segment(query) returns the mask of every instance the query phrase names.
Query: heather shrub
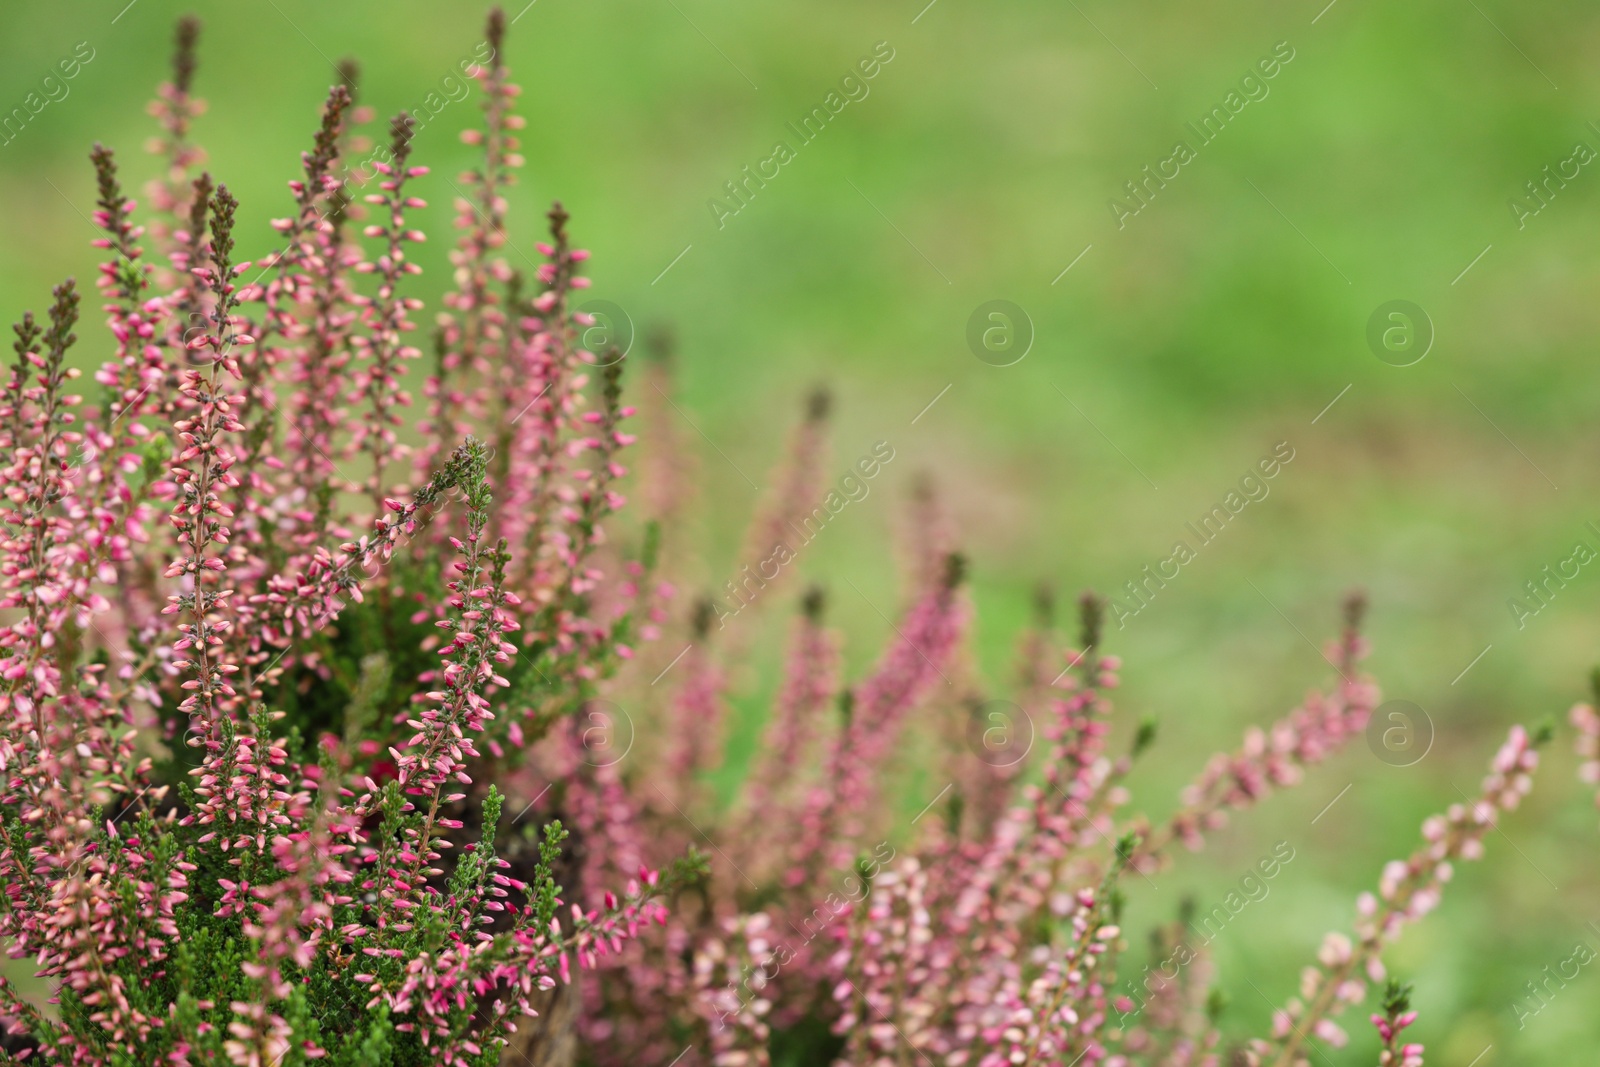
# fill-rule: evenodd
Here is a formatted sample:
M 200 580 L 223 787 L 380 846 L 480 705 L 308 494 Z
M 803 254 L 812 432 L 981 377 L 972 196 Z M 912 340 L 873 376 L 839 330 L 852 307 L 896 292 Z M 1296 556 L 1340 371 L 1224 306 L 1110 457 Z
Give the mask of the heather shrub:
M 102 399 L 92 408 L 68 389 L 80 296 L 70 281 L 57 288 L 47 321 L 18 323 L 0 430 L 7 460 L 4 675 L 3 935 L 13 956 L 32 956 L 57 993 L 51 1017 L 8 992 L 3 1008 L 22 1054 L 63 1062 L 488 1063 L 536 998 L 664 916 L 661 894 L 697 862 L 668 874 L 636 867 L 596 909 L 562 908 L 553 871 L 566 830 L 549 822 L 514 869 L 495 844 L 503 801 L 484 773 L 628 656 L 631 621 L 643 602 L 643 562 L 601 552 L 625 435 L 615 365 L 591 384 L 568 296 L 584 285 L 557 206 L 534 293 L 492 258 L 516 147 L 511 87 L 499 62 L 475 69 L 489 103 L 484 166 L 468 176 L 454 291 L 439 326 L 419 445 L 403 443 L 404 365 L 422 354 L 412 343 L 408 210 L 412 210 L 411 119 L 401 115 L 367 176 L 343 167 L 355 107 L 347 84 L 332 89 L 274 252 L 254 264 L 235 256 L 235 201 L 188 141 L 196 24 L 181 25 L 175 75 L 156 103 L 165 171 L 152 189 L 156 220 L 138 224 L 109 149 L 94 149 L 105 262 L 98 282 L 115 351 L 96 376 Z M 400 500 L 389 496 L 413 452 L 420 475 Z M 515 693 L 518 715 L 495 711 L 490 692 Z M 145 241 L 171 265 L 149 266 Z
M 268 252 L 243 259 L 234 199 L 191 140 L 198 24 L 180 24 L 174 74 L 154 105 L 161 167 L 142 212 L 123 191 L 116 154 L 96 146 L 101 305 L 110 339 L 92 403 L 72 390 L 81 294 L 63 282 L 43 316 L 19 322 L 0 406 L 5 479 L 0 648 L 0 940 L 50 984 L 48 1005 L 0 984 L 1 1061 L 97 1064 L 891 1063 L 1303 1064 L 1346 1039 L 1336 1017 L 1381 988 L 1372 1016 L 1386 1064 L 1421 1065 L 1409 988 L 1388 977 L 1381 956 L 1530 787 L 1539 737 L 1514 727 L 1474 797 L 1427 821 L 1414 854 L 1387 866 L 1257 1040 L 1224 1044 L 1211 963 L 1186 913 L 1145 923 L 1173 973 L 1132 967 L 1121 883 L 1153 874 L 1362 734 L 1379 694 L 1361 668 L 1363 599 L 1352 595 L 1326 655 L 1334 677 L 1284 716 L 1203 765 L 1168 820 L 1132 814 L 1125 777 L 1156 736 L 1145 722 L 1111 746 L 1119 660 L 1106 650 L 1098 598 L 1083 596 L 1070 640 L 1044 598 L 1008 693 L 1033 710 L 1038 744 L 997 733 L 965 643 L 974 608 L 934 494 L 915 500 L 904 606 L 876 663 L 849 681 L 821 590 L 804 591 L 756 765 L 731 806 L 711 795 L 742 661 L 761 609 L 790 601 L 791 535 L 826 498 L 826 394 L 811 398 L 747 538 L 752 568 L 683 611 L 657 557 L 681 562 L 682 461 L 662 432 L 635 479 L 656 522 L 626 520 L 624 355 L 586 350 L 583 261 L 556 204 L 531 278 L 502 258 L 520 129 L 496 11 L 479 66 L 482 163 L 459 179 L 453 273 L 427 349 L 416 342 L 415 187 L 411 117 L 396 116 L 382 146 L 365 142 L 353 67 L 330 92 Z M 897 764 L 914 736 L 952 784 L 912 819 L 899 819 Z M 1600 717 L 1585 705 L 1573 711 L 1590 781 L 1600 776 Z M 646 366 L 653 392 L 671 393 L 669 366 Z M 636 710 L 619 742 L 616 700 Z

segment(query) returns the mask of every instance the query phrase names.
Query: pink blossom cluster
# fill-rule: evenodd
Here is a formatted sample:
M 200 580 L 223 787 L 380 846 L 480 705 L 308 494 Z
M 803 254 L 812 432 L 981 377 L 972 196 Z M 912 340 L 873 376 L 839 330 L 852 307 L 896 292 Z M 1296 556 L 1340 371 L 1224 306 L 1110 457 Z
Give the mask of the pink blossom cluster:
M 32 958 L 54 992 L 47 1012 L 0 983 L 7 1055 L 71 1064 L 151 1063 L 490 1062 L 558 985 L 614 957 L 647 926 L 664 923 L 670 879 L 638 857 L 588 906 L 567 899 L 555 879 L 568 831 L 553 823 L 530 844 L 495 829 L 504 802 L 487 778 L 583 700 L 628 655 L 635 614 L 648 612 L 648 568 L 608 542 L 627 419 L 615 368 L 593 381 L 568 294 L 586 287 L 557 207 L 544 262 L 525 283 L 501 261 L 505 187 L 518 160 L 499 12 L 490 17 L 496 60 L 476 72 L 486 89 L 486 166 L 465 179 L 455 290 L 425 393 L 436 401 L 418 469 L 404 463 L 415 297 L 411 185 L 428 172 L 410 164 L 412 120 L 398 116 L 365 208 L 349 194 L 354 84 L 331 89 L 274 250 L 252 263 L 236 256 L 236 199 L 197 168 L 205 157 L 191 142 L 197 22 L 180 22 L 174 78 L 158 95 L 160 171 L 148 227 L 122 189 L 115 153 L 96 146 L 101 300 L 112 340 L 96 404 L 72 389 L 80 294 L 70 281 L 57 288 L 46 321 L 23 318 L 0 391 L 0 450 L 5 466 L 0 575 L 0 939 L 13 958 Z M 334 723 L 308 717 L 307 705 L 343 693 Z
M 1581 781 L 1596 791 L 1596 805 L 1600 807 L 1600 717 L 1593 704 L 1581 703 L 1573 707 L 1570 714 L 1570 721 L 1576 731 L 1576 748 L 1580 759 L 1579 776 Z M 1600 685 L 1600 674 L 1595 681 Z
M 904 726 L 914 717 L 953 747 L 962 746 L 960 724 L 981 702 L 959 638 L 972 610 L 961 591 L 958 560 L 914 563 L 910 596 L 876 667 L 854 685 L 840 678 L 836 637 L 824 627 L 821 595 L 809 593 L 798 616 L 764 742 L 738 800 L 721 806 L 707 798 L 702 774 L 722 762 L 714 748 L 735 693 L 736 661 L 717 663 L 723 635 L 701 614 L 689 650 L 671 662 L 676 691 L 659 707 L 661 759 L 646 752 L 618 790 L 615 766 L 563 778 L 572 763 L 535 762 L 524 790 L 563 788 L 567 804 L 612 814 L 620 853 L 658 857 L 697 842 L 711 849 L 712 880 L 689 906 L 676 909 L 662 947 L 646 942 L 606 964 L 585 991 L 579 1029 L 595 1062 L 617 1064 L 662 1056 L 740 1067 L 770 1063 L 820 1021 L 835 1035 L 825 1054 L 838 1064 L 1143 1064 L 1302 1063 L 1310 1056 L 1309 1040 L 1344 1044 L 1333 1015 L 1362 999 L 1399 927 L 1431 910 L 1455 860 L 1479 856 L 1484 833 L 1527 792 L 1537 760 L 1533 739 L 1519 727 L 1495 759 L 1481 798 L 1428 821 L 1418 855 L 1388 868 L 1358 910 L 1354 941 L 1334 934 L 1270 1037 L 1241 1045 L 1224 1040 L 1209 985 L 1215 972 L 1203 948 L 1138 1011 L 1118 987 L 1128 951 L 1121 884 L 1165 870 L 1172 844 L 1198 847 L 1234 813 L 1289 785 L 1363 733 L 1379 693 L 1359 670 L 1361 601 L 1351 600 L 1342 634 L 1326 650 L 1337 679 L 1269 728 L 1248 730 L 1239 750 L 1211 759 L 1162 824 L 1126 812 L 1126 777 L 1150 736 L 1141 728 L 1124 754 L 1110 752 L 1119 661 L 1099 651 L 1101 603 L 1088 596 L 1078 645 L 1062 649 L 1047 615 L 1024 637 L 1018 696 L 1046 708 L 1032 770 L 973 759 L 972 749 L 945 756 L 960 792 L 906 820 L 886 798 L 907 769 L 897 758 L 914 737 Z M 601 848 L 578 881 L 603 884 L 607 861 Z M 1399 1042 L 1386 1064 L 1417 1063 L 1421 1046 Z M 1170 943 L 1186 937 L 1182 922 L 1161 934 Z M 1392 1034 L 1414 1023 L 1414 1014 L 1386 1023 Z
M 1422 826 L 1423 845 L 1406 860 L 1391 861 L 1382 871 L 1377 894 L 1363 893 L 1358 901 L 1353 939 L 1341 933 L 1329 933 L 1318 955 L 1318 964 L 1303 971 L 1300 994 L 1274 1015 L 1272 1038 L 1253 1043 L 1252 1062 L 1284 1067 L 1309 1063 L 1308 1042 L 1312 1036 L 1340 1048 L 1348 1038 L 1332 1017 L 1365 999 L 1368 981 L 1382 981 L 1386 974 L 1380 955 L 1405 926 L 1432 912 L 1441 899 L 1444 885 L 1453 878 L 1455 862 L 1482 858 L 1484 838 L 1504 813 L 1515 809 L 1530 790 L 1539 759 L 1535 742 L 1521 726 L 1516 726 L 1493 760 L 1478 797 L 1470 802 L 1451 805 L 1445 814 L 1432 816 Z

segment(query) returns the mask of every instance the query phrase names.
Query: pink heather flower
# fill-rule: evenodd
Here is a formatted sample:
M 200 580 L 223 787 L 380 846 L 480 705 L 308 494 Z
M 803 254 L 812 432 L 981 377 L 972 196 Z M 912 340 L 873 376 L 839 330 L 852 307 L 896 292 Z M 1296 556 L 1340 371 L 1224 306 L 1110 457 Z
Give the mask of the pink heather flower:
M 1577 731 L 1575 746 L 1580 759 L 1579 777 L 1582 782 L 1596 789 L 1596 804 L 1600 807 L 1600 717 L 1591 705 L 1579 703 L 1571 709 L 1570 720 Z
M 1192 849 L 1201 847 L 1206 832 L 1226 826 L 1228 810 L 1250 807 L 1278 788 L 1299 783 L 1305 769 L 1323 761 L 1363 730 L 1379 698 L 1377 686 L 1355 672 L 1367 648 L 1356 627 L 1365 605 L 1354 597 L 1346 605 L 1348 623 L 1340 640 L 1329 645 L 1325 655 L 1339 673 L 1339 684 L 1331 694 L 1310 693 L 1303 705 L 1268 730 L 1252 729 L 1246 733 L 1242 747 L 1233 754 L 1214 756 L 1199 779 L 1182 793 L 1183 806 L 1166 827 L 1156 832 L 1141 845 L 1141 853 L 1156 853 L 1174 838 Z
M 1452 877 L 1454 861 L 1480 857 L 1483 839 L 1504 811 L 1512 810 L 1530 790 L 1539 755 L 1526 731 L 1517 725 L 1493 759 L 1478 798 L 1466 804 L 1452 804 L 1444 815 L 1432 817 L 1423 826 L 1424 846 L 1407 859 L 1386 865 L 1376 897 L 1365 895 L 1358 905 L 1354 939 L 1331 933 L 1319 954 L 1320 967 L 1308 971 L 1300 997 L 1286 1006 L 1287 1031 L 1274 1033 L 1272 1041 L 1256 1041 L 1252 1050 L 1260 1063 L 1283 1067 L 1302 1062 L 1306 1039 L 1312 1034 L 1335 1045 L 1343 1042 L 1343 1033 L 1332 1028 L 1330 1017 L 1365 998 L 1368 980 L 1382 980 L 1381 953 L 1407 923 L 1420 919 L 1438 904 L 1444 883 Z

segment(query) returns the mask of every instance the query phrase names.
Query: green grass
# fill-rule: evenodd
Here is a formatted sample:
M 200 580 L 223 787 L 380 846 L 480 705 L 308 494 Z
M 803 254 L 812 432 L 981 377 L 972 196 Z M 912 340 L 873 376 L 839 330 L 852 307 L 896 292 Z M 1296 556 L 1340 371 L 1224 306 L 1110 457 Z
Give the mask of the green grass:
M 799 566 L 832 587 L 853 665 L 865 665 L 890 630 L 845 580 L 886 611 L 898 600 L 887 537 L 917 471 L 941 485 L 973 566 L 981 666 L 999 680 L 1036 580 L 1111 591 L 1169 552 L 1175 537 L 1280 440 L 1296 448 L 1294 463 L 1111 644 L 1126 660 L 1124 706 L 1160 717 L 1163 737 L 1135 785 L 1162 812 L 1206 754 L 1283 711 L 1329 672 L 1317 653 L 1346 587 L 1369 589 L 1374 669 L 1389 694 L 1422 704 L 1438 728 L 1433 752 L 1412 769 L 1386 767 L 1359 745 L 1276 804 L 1240 819 L 1208 853 L 1133 891 L 1134 904 L 1169 910 L 1184 890 L 1208 902 L 1276 839 L 1294 843 L 1299 858 L 1217 943 L 1232 1032 L 1260 1029 L 1274 1001 L 1386 860 L 1411 849 L 1422 816 L 1470 791 L 1510 722 L 1563 716 L 1597 657 L 1596 575 L 1586 570 L 1521 631 L 1505 602 L 1600 520 L 1595 455 L 1599 171 L 1589 165 L 1521 230 L 1507 202 L 1581 140 L 1600 148 L 1595 13 L 1575 2 L 1385 5 L 1321 2 L 1148 9 L 1107 3 L 982 5 L 960 0 L 760 6 L 702 0 L 578 4 L 539 0 L 512 27 L 508 58 L 525 91 L 528 166 L 512 198 L 516 245 L 531 253 L 540 211 L 560 197 L 594 260 L 595 294 L 625 306 L 640 327 L 670 322 L 681 339 L 681 404 L 722 454 L 680 425 L 697 452 L 707 579 L 735 570 L 741 522 L 811 384 L 835 387 L 837 466 L 887 438 L 899 457 Z M 1600 980 L 1586 971 L 1520 1032 L 1510 1005 L 1525 983 L 1591 935 L 1600 825 L 1576 785 L 1563 731 L 1532 803 L 1488 840 L 1488 863 L 1463 869 L 1440 912 L 1406 938 L 1392 958 L 1415 992 L 1431 1062 L 1530 1065 L 1568 1064 L 1562 1049 L 1600 1040 L 1593 1004 Z M 364 63 L 363 99 L 384 115 L 419 102 L 481 38 L 471 5 L 275 2 L 206 6 L 198 91 L 212 102 L 196 133 L 240 201 L 244 248 L 262 251 L 338 58 Z M 0 314 L 42 307 L 54 281 L 93 278 L 91 142 L 117 146 L 133 188 L 147 176 L 145 99 L 162 74 L 176 3 L 12 0 L 0 39 L 0 109 L 20 104 L 41 76 L 85 39 L 96 57 L 0 156 Z M 1282 40 L 1296 58 L 1120 231 L 1107 203 Z M 719 230 L 706 204 L 882 40 L 896 53 L 854 101 Z M 453 177 L 471 158 L 453 136 L 475 111 L 459 102 L 420 134 L 428 294 L 443 286 Z M 1397 297 L 1423 305 L 1438 333 L 1427 359 L 1404 369 L 1378 362 L 1363 339 L 1372 310 Z M 1030 354 L 1000 369 L 976 360 L 963 339 L 972 309 L 995 297 L 1021 304 L 1037 329 Z M 750 699 L 735 755 L 754 745 L 760 702 Z M 104 356 L 106 338 L 83 328 L 85 363 Z M 1366 1033 L 1336 1064 L 1371 1062 Z

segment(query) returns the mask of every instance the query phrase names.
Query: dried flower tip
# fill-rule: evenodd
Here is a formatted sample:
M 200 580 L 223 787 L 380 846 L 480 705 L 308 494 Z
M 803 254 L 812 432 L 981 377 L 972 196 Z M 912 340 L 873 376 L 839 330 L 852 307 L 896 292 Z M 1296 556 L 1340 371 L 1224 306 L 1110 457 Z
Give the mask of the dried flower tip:
M 813 585 L 807 589 L 801 600 L 802 612 L 813 624 L 819 623 L 826 605 L 826 592 L 821 586 Z
M 195 47 L 197 43 L 201 25 L 200 19 L 191 15 L 180 18 L 176 24 L 175 41 L 175 48 L 173 56 L 173 85 L 180 94 L 188 95 L 193 75 L 197 66 Z
M 806 419 L 813 424 L 821 423 L 828 418 L 832 404 L 831 392 L 824 386 L 818 386 L 809 394 L 806 409 Z
M 1104 617 L 1105 601 L 1092 592 L 1087 591 L 1079 597 L 1080 634 L 1079 639 L 1081 649 L 1086 651 L 1099 645 L 1101 637 L 1101 630 Z

